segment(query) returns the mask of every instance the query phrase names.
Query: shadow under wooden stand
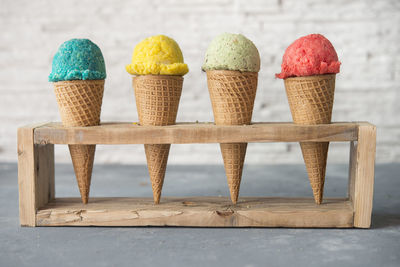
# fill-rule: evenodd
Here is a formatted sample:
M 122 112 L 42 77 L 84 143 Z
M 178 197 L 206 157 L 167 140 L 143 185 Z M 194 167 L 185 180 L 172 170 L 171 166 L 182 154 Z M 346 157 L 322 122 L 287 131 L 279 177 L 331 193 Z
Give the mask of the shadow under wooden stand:
M 376 143 L 376 127 L 366 122 L 348 122 L 307 126 L 288 123 L 258 123 L 240 126 L 217 126 L 211 123 L 180 123 L 170 126 L 140 126 L 130 123 L 104 123 L 100 126 L 86 127 L 64 127 L 59 123 L 46 123 L 27 126 L 18 129 L 18 172 L 20 223 L 24 226 L 185 226 L 208 227 L 345 227 L 369 228 L 371 223 L 374 177 L 374 167 Z M 228 197 L 208 197 L 162 198 L 160 205 L 153 205 L 153 198 L 90 198 L 89 204 L 82 204 L 79 198 L 55 198 L 54 161 L 54 144 L 162 144 L 272 142 L 301 142 L 299 141 L 318 142 L 326 141 L 333 142 L 350 142 L 350 157 L 348 198 L 336 199 L 325 198 L 321 205 L 315 204 L 313 198 L 240 197 L 236 205 L 232 204 Z

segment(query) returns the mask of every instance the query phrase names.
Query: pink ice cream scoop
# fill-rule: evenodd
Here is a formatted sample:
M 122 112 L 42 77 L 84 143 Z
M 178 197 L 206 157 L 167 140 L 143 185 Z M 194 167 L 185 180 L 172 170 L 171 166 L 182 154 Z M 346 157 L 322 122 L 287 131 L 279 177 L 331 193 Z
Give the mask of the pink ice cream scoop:
M 315 75 L 339 73 L 341 64 L 338 60 L 337 54 L 331 42 L 321 34 L 311 34 L 300 38 L 293 42 L 286 50 L 283 57 L 281 68 L 281 73 L 275 75 L 277 76 L 275 77 L 283 79 L 290 77 L 301 76 L 308 76 Z

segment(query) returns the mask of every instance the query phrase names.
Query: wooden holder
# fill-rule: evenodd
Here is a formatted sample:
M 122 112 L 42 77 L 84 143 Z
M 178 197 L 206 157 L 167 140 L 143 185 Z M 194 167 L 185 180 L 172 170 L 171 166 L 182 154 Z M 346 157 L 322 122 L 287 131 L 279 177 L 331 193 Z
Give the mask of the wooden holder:
M 64 127 L 59 123 L 48 123 L 26 126 L 18 129 L 18 172 L 20 223 L 24 226 L 185 226 L 208 227 L 308 227 L 369 228 L 371 223 L 374 176 L 374 167 L 376 143 L 376 127 L 366 122 L 351 122 L 307 126 L 288 123 L 258 123 L 240 126 L 217 126 L 211 123 L 181 123 L 169 126 L 140 126 L 130 123 L 104 123 L 99 126 L 85 127 Z M 237 204 L 232 204 L 229 197 L 212 197 L 162 198 L 160 205 L 153 205 L 153 198 L 90 198 L 89 204 L 82 204 L 80 198 L 55 198 L 54 159 L 54 144 L 178 144 L 201 143 L 286 142 L 339 142 L 350 141 L 350 157 L 348 198 L 325 198 L 321 205 L 315 204 L 313 198 L 240 197 Z

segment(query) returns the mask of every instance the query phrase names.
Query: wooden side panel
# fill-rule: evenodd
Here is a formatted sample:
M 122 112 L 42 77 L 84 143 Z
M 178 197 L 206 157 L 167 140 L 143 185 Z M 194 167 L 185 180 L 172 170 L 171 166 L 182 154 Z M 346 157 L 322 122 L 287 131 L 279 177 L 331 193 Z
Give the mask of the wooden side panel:
M 46 204 L 49 200 L 54 198 L 54 145 L 34 145 L 34 131 L 38 128 L 47 124 L 48 123 L 40 123 L 19 128 L 17 134 L 18 142 L 17 146 L 18 160 L 18 175 L 19 197 L 19 202 L 20 224 L 23 226 L 35 226 L 36 222 L 36 211 L 38 207 Z
M 348 199 L 326 199 L 323 204 L 317 206 L 312 198 L 281 198 L 247 197 L 240 198 L 239 202 L 234 206 L 230 199 L 225 197 L 188 197 L 182 198 L 164 197 L 159 205 L 154 205 L 153 198 L 91 198 L 89 204 L 82 204 L 80 198 L 57 198 L 38 211 L 37 216 L 37 226 L 182 226 L 205 227 L 311 227 L 336 228 L 353 227 L 353 209 Z
M 24 127 L 18 129 L 18 174 L 19 196 L 19 202 L 20 224 L 24 226 L 35 226 L 36 205 L 35 201 L 35 182 L 36 170 L 34 152 L 33 127 Z
M 350 189 L 350 198 L 353 202 L 354 214 L 354 227 L 363 228 L 369 228 L 371 224 L 371 219 L 373 200 L 374 175 L 376 144 L 376 126 L 366 123 L 359 123 L 358 140 L 356 147 L 353 148 L 352 155 L 354 161 L 352 165 L 352 172 L 354 172 L 354 178 L 349 177 L 352 181 Z

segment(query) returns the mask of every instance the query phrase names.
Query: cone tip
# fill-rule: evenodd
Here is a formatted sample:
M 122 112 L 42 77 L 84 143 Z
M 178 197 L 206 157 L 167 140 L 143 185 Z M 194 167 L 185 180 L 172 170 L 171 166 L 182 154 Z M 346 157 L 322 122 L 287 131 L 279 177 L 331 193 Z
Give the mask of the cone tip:
M 153 197 L 154 201 L 154 204 L 159 204 L 160 202 L 160 200 L 161 192 L 159 193 L 154 193 Z
M 316 204 L 320 205 L 322 202 L 322 197 L 323 199 L 322 194 L 317 194 L 319 195 L 314 195 L 314 199 Z
M 234 192 L 236 193 L 231 194 L 231 200 L 233 204 L 237 204 L 238 196 L 238 192 Z
M 87 204 L 88 202 L 88 196 L 82 196 L 81 199 L 83 204 Z

